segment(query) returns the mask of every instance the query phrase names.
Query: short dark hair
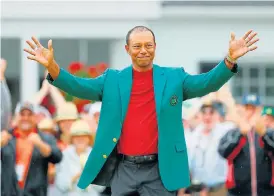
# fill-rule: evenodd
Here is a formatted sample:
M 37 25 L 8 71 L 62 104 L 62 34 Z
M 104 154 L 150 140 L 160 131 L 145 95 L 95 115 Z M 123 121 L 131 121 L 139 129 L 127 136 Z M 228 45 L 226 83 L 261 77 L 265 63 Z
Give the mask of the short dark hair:
M 156 44 L 155 39 L 155 35 L 153 31 L 147 27 L 143 26 L 135 26 L 135 27 L 128 31 L 127 35 L 126 36 L 126 44 L 129 45 L 129 43 L 130 35 L 135 32 L 142 32 L 147 31 L 151 32 L 151 33 L 153 36 L 154 41 Z

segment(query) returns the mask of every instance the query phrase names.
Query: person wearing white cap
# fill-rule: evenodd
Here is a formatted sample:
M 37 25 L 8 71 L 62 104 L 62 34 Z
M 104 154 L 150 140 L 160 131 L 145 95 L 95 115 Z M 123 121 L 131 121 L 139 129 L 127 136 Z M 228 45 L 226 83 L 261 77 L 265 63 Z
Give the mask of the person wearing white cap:
M 95 120 L 97 124 L 97 126 L 99 121 L 101 109 L 102 103 L 100 102 L 96 102 L 92 104 L 89 109 L 89 115 L 94 117 Z
M 86 161 L 91 150 L 92 150 L 91 145 L 93 143 L 93 139 L 91 133 L 90 128 L 86 121 L 82 120 L 76 120 L 72 125 L 70 131 L 70 144 L 63 152 L 63 159 L 58 168 L 56 178 L 56 184 L 57 188 L 61 191 L 61 196 L 95 196 L 99 195 L 99 192 L 103 191 L 105 187 L 95 185 L 91 185 L 87 188 L 83 190 L 79 189 L 76 185 L 81 174 Z
M 65 102 L 65 103 L 59 106 L 58 105 L 57 112 L 55 119 L 54 119 L 59 129 L 59 138 L 58 145 L 62 146 L 66 146 L 69 142 L 69 138 L 70 128 L 73 122 L 78 119 L 78 112 L 76 107 L 74 103 L 70 102 Z

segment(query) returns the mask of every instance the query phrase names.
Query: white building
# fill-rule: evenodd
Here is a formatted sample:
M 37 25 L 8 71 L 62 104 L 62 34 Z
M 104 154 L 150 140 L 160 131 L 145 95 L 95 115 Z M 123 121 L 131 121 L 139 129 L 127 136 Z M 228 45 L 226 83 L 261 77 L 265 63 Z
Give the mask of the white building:
M 33 35 L 37 36 L 46 47 L 48 39 L 53 39 L 53 44 L 57 61 L 64 69 L 71 61 L 82 61 L 88 65 L 103 61 L 110 64 L 110 66 L 120 69 L 130 64 L 130 60 L 124 49 L 125 37 L 128 30 L 136 25 L 144 25 L 149 27 L 155 32 L 157 45 L 156 64 L 168 66 L 183 66 L 187 72 L 194 74 L 207 70 L 218 63 L 226 55 L 231 31 L 235 32 L 237 36 L 242 36 L 249 28 L 257 31 L 261 40 L 256 51 L 241 59 L 239 63 L 242 70 L 232 82 L 233 93 L 239 98 L 244 93 L 249 92 L 260 93 L 263 103 L 274 104 L 274 2 L 238 2 L 232 1 L 225 4 L 220 1 L 214 2 L 202 2 L 188 1 L 163 3 L 162 1 L 121 1 L 117 2 L 91 1 L 83 1 L 79 2 L 75 0 L 67 1 L 37 1 L 6 1 L 2 2 L 1 41 L 1 56 L 7 59 L 9 66 L 7 72 L 7 78 L 12 91 L 14 102 L 27 99 L 37 91 L 43 76 L 43 67 L 27 59 L 22 49 L 27 46 L 25 41 Z

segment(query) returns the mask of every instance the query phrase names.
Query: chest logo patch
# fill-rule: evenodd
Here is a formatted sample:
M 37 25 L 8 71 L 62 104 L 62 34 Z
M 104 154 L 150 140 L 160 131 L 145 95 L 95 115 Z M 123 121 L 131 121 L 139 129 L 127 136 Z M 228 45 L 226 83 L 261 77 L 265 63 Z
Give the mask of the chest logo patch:
M 178 102 L 178 97 L 175 95 L 173 95 L 170 100 L 170 104 L 171 106 L 175 106 Z

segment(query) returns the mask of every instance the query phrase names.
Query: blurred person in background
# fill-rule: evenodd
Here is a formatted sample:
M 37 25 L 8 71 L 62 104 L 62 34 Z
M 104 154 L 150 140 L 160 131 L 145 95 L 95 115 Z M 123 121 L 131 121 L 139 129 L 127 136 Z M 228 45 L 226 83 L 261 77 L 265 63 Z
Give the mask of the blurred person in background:
M 89 115 L 94 117 L 96 123 L 98 126 L 99 122 L 100 115 L 102 104 L 101 102 L 96 102 L 94 103 L 90 106 Z
M 61 93 L 57 88 L 50 84 L 49 83 L 46 79 L 44 79 L 42 83 L 42 85 L 39 91 L 32 96 L 28 101 L 29 102 L 35 105 L 36 105 L 36 109 L 40 110 L 40 112 L 36 112 L 37 116 L 41 118 L 38 118 L 38 121 L 40 121 L 44 114 L 47 118 L 48 117 L 52 115 L 56 112 L 56 108 L 60 105 L 64 104 L 66 101 L 62 94 Z M 46 70 L 45 73 L 45 78 L 46 76 L 48 72 Z
M 242 104 L 244 107 L 244 112 L 243 110 L 246 120 L 247 120 L 251 123 L 256 123 L 252 120 L 256 120 L 254 118 L 258 112 L 260 113 L 259 109 L 260 111 L 260 99 L 258 95 L 254 94 L 246 94 L 248 95 L 244 95 L 243 98 Z M 252 121 L 254 122 L 251 122 Z
M 274 107 L 272 106 L 265 106 L 262 111 L 262 113 L 264 121 L 266 128 L 270 128 L 274 129 Z
M 18 179 L 12 179 L 17 183 L 22 196 L 47 196 L 48 181 L 47 177 L 48 167 L 48 163 L 50 162 L 55 164 L 61 161 L 62 157 L 62 153 L 58 148 L 55 141 L 54 137 L 39 131 L 35 120 L 34 107 L 29 103 L 21 103 L 19 110 L 17 127 L 11 131 L 12 137 L 1 149 L 1 164 L 3 172 L 2 175 L 3 179 L 8 178 L 6 171 L 11 171 L 15 170 Z M 11 156 L 13 156 L 14 160 L 13 164 L 9 161 Z M 2 180 L 3 184 L 5 184 L 5 180 Z
M 38 129 L 42 132 L 54 136 L 52 137 L 56 137 L 57 133 L 54 122 L 51 118 L 44 118 L 38 125 Z M 49 163 L 48 168 L 48 185 L 49 183 L 48 194 L 50 196 L 57 196 L 56 189 L 54 182 L 56 171 L 55 164 L 51 163 Z
M 184 130 L 186 134 L 186 132 L 190 132 L 191 133 L 200 122 L 201 121 L 200 108 L 201 108 L 202 102 L 200 98 L 195 98 L 193 99 L 187 100 L 183 102 L 182 109 L 182 115 L 183 123 L 185 130 Z
M 217 115 L 217 121 L 221 123 L 223 123 L 227 120 L 225 120 L 226 114 L 226 106 L 220 101 L 213 101 L 212 104 L 215 109 L 216 109 Z
M 52 84 L 72 95 L 84 99 L 99 101 L 103 101 L 101 115 L 94 148 L 89 157 L 79 181 L 78 186 L 84 190 L 91 183 L 105 185 L 111 184 L 112 195 L 125 195 L 136 190 L 142 195 L 176 195 L 178 189 L 188 186 L 190 182 L 188 160 L 181 119 L 182 101 L 193 98 L 202 96 L 217 90 L 231 78 L 237 71 L 237 59 L 249 52 L 258 48 L 253 44 L 260 40 L 254 37 L 258 34 L 251 30 L 239 39 L 235 39 L 235 33 L 231 34 L 227 56 L 213 69 L 207 73 L 198 75 L 188 75 L 183 68 L 177 68 L 161 67 L 153 64 L 156 48 L 155 36 L 152 30 L 143 26 L 136 26 L 127 33 L 125 49 L 132 59 L 132 65 L 122 70 L 109 69 L 97 78 L 87 79 L 76 77 L 61 69 L 55 60 L 51 39 L 48 43 L 48 49 L 44 48 L 36 38 L 32 37 L 33 42 L 27 41 L 31 49 L 23 49 L 29 54 L 28 59 L 34 60 L 46 67 L 49 72 L 48 81 Z M 127 180 L 132 178 L 137 181 Z
M 35 111 L 36 121 L 38 125 L 43 119 L 51 119 L 52 117 L 49 111 L 44 107 L 40 105 L 35 105 L 34 108 L 35 106 Z
M 248 100 L 249 105 L 246 105 L 244 113 L 235 114 L 234 121 L 238 127 L 224 135 L 219 144 L 219 152 L 221 156 L 227 159 L 228 167 L 228 172 L 226 184 L 230 196 L 259 196 L 274 195 L 274 155 L 273 157 L 274 149 L 274 127 L 268 125 L 267 120 L 269 117 L 274 115 L 269 107 L 265 107 L 262 112 L 263 117 L 261 117 L 259 111 L 256 107 L 258 104 L 255 97 Z
M 91 122 L 93 126 L 91 126 L 92 130 L 92 132 L 96 134 L 97 129 L 98 127 L 99 121 L 101 110 L 102 103 L 100 102 L 96 102 L 92 104 L 91 105 L 89 109 L 89 116 L 92 117 L 92 121 L 89 122 Z
M 93 140 L 90 129 L 89 125 L 83 120 L 76 120 L 72 125 L 70 129 L 70 139 L 71 143 L 63 152 L 63 158 L 62 162 L 58 165 L 58 169 L 56 177 L 56 184 L 57 188 L 61 191 L 61 196 L 99 196 L 101 191 L 103 191 L 105 187 L 94 185 L 89 185 L 86 189 L 82 190 L 77 187 L 77 183 L 81 174 L 89 154 L 92 149 Z
M 45 118 L 39 122 L 38 125 L 38 129 L 45 133 L 53 136 L 56 137 L 56 127 L 54 123 L 53 119 L 49 118 Z
M 227 167 L 226 160 L 219 155 L 218 150 L 218 145 L 221 138 L 233 127 L 224 126 L 219 120 L 219 115 L 217 109 L 213 103 L 204 103 L 201 108 L 201 114 L 202 122 L 194 129 L 192 137 L 192 144 L 189 150 L 190 167 L 190 171 L 193 185 L 198 186 L 196 185 L 200 184 L 200 194 L 204 196 L 226 196 L 227 192 L 225 186 Z
M 9 129 L 11 125 L 12 113 L 12 107 L 11 96 L 10 91 L 6 83 L 5 76 L 5 72 L 7 67 L 7 63 L 6 60 L 2 59 L 1 58 L 0 65 L 0 73 L 1 91 L 1 131 L 3 130 L 7 130 Z
M 70 102 L 66 102 L 57 106 L 57 112 L 54 120 L 58 128 L 58 134 L 57 139 L 58 139 L 57 143 L 61 150 L 63 150 L 66 148 L 70 141 L 70 129 L 73 122 L 79 118 L 77 108 L 74 103 Z

